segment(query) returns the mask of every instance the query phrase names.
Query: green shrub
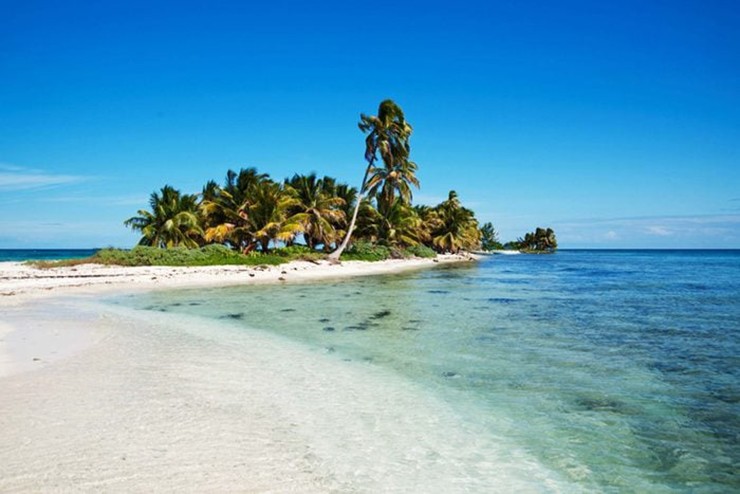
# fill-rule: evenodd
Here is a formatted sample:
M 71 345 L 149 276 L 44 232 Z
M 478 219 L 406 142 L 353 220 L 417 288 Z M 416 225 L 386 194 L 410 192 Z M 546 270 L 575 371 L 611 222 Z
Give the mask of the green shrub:
M 52 260 L 30 260 L 25 262 L 24 264 L 40 269 L 47 269 L 59 267 L 73 267 L 84 264 L 88 264 L 92 262 L 90 258 L 76 258 L 74 259 Z
M 388 259 L 391 257 L 391 251 L 388 247 L 377 245 L 364 241 L 359 241 L 354 244 L 341 255 L 341 260 L 377 261 Z
M 324 259 L 326 255 L 302 245 L 297 245 L 276 249 L 270 253 L 252 252 L 245 255 L 220 244 L 211 244 L 198 249 L 179 247 L 166 249 L 146 246 L 137 246 L 129 250 L 112 248 L 102 249 L 89 258 L 59 261 L 40 261 L 31 263 L 37 268 L 51 268 L 90 263 L 124 266 L 176 266 L 257 265 L 278 265 L 294 260 L 314 261 Z M 421 246 L 404 249 L 390 248 L 364 241 L 358 241 L 342 255 L 341 260 L 378 261 L 412 256 L 423 257 L 431 257 L 435 255 L 431 249 Z
M 281 257 L 292 258 L 297 258 L 303 255 L 316 253 L 316 251 L 304 245 L 295 244 L 291 246 L 274 249 L 273 253 Z
M 212 244 L 199 249 L 177 248 L 162 249 L 154 247 L 138 246 L 130 250 L 112 249 L 102 249 L 87 261 L 103 264 L 127 266 L 203 266 L 226 265 L 276 265 L 286 262 L 286 258 L 272 254 L 252 253 L 245 255 L 218 244 Z
M 409 247 L 405 249 L 406 255 L 410 256 L 422 258 L 432 258 L 436 257 L 436 252 L 429 247 L 420 244 L 418 245 Z
M 234 255 L 241 255 L 236 251 L 222 244 L 210 244 L 198 249 L 202 252 L 211 255 L 221 255 L 226 257 Z
M 251 265 L 279 265 L 287 262 L 290 260 L 273 253 L 264 254 L 260 252 L 251 252 L 250 254 L 244 255 L 239 254 L 244 261 L 238 264 Z

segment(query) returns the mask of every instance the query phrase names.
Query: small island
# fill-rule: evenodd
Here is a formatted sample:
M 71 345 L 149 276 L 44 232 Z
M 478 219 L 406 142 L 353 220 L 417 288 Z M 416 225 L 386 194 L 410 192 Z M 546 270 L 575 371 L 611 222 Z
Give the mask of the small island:
M 169 184 L 151 194 L 148 207 L 125 221 L 126 226 L 141 233 L 139 244 L 133 250 L 104 249 L 88 259 L 55 263 L 36 263 L 40 267 L 92 263 L 132 266 L 149 265 L 192 266 L 215 265 L 275 265 L 294 260 L 338 262 L 342 260 L 378 261 L 387 259 L 434 258 L 439 254 L 486 253 L 502 249 L 532 253 L 554 252 L 557 247 L 554 230 L 541 228 L 503 246 L 491 222 L 479 225 L 475 212 L 464 206 L 453 189 L 445 200 L 434 206 L 413 203 L 413 190 L 420 187 L 416 163 L 410 159 L 410 139 L 413 129 L 399 105 L 389 99 L 381 102 L 376 115 L 361 114 L 358 126 L 365 136 L 364 157 L 366 164 L 359 189 L 331 177 L 297 173 L 281 182 L 253 167 L 227 171 L 224 183 L 209 180 L 198 194 L 184 193 Z

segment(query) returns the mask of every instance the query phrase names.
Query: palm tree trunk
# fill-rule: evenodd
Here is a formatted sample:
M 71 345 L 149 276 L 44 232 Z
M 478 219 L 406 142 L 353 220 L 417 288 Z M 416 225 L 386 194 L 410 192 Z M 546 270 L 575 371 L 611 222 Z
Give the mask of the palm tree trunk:
M 338 263 L 341 255 L 349 243 L 352 233 L 354 229 L 359 210 L 364 194 L 369 173 L 375 159 L 373 158 L 369 163 L 364 175 L 361 187 L 357 197 L 357 202 L 353 212 L 352 218 L 346 234 L 342 242 L 338 248 L 328 256 L 329 261 L 333 263 Z

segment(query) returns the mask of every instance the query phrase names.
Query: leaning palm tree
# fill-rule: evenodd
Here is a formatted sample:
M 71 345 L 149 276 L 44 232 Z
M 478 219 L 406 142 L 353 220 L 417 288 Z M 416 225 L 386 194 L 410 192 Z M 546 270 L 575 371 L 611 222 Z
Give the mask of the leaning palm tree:
M 361 114 L 361 120 L 358 125 L 361 131 L 367 134 L 365 142 L 365 158 L 368 164 L 365 171 L 354 211 L 344 239 L 339 247 L 328 256 L 330 260 L 337 261 L 349 243 L 355 224 L 362 199 L 367 191 L 368 178 L 374 167 L 379 154 L 386 167 L 392 168 L 396 160 L 407 160 L 410 149 L 408 139 L 412 131 L 411 127 L 405 120 L 403 112 L 399 106 L 391 100 L 385 100 L 380 103 L 377 116 Z
M 139 210 L 138 215 L 130 218 L 124 222 L 126 226 L 143 233 L 138 245 L 152 246 L 168 248 L 182 246 L 190 248 L 198 247 L 203 235 L 203 230 L 200 225 L 196 195 L 184 194 L 168 185 L 164 185 L 160 193 L 155 192 L 151 194 L 149 203 L 151 211 Z
M 343 240 L 348 230 L 348 222 L 352 216 L 358 200 L 358 190 L 354 187 L 352 187 L 345 183 L 337 183 L 331 194 L 342 199 L 344 203 L 339 207 L 344 214 L 342 218 L 334 224 L 335 229 L 337 234 L 334 248 L 338 247 L 339 243 Z M 358 221 L 363 211 L 360 209 L 357 217 Z M 356 234 L 356 231 L 352 233 Z

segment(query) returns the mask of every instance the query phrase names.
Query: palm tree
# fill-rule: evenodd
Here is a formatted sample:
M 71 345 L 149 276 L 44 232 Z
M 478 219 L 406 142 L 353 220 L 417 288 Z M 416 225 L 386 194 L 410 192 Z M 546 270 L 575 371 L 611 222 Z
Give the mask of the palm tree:
M 352 216 L 358 200 L 358 190 L 354 187 L 352 187 L 345 183 L 338 183 L 331 194 L 343 199 L 343 203 L 340 208 L 344 214 L 344 217 L 334 225 L 337 232 L 337 240 L 335 247 L 338 247 L 339 242 L 344 238 L 348 229 L 348 222 Z M 359 214 L 363 213 L 360 209 Z
M 254 168 L 246 168 L 236 172 L 228 170 L 224 186 L 219 188 L 213 181 L 206 184 L 202 194 L 201 211 L 204 217 L 205 231 L 205 239 L 209 242 L 227 243 L 237 250 L 245 252 L 255 247 L 255 241 L 248 219 L 248 212 L 250 205 L 254 203 L 254 192 L 261 184 L 270 181 L 269 175 L 260 173 Z
M 426 205 L 415 205 L 413 208 L 421 221 L 418 234 L 419 241 L 425 245 L 429 246 L 433 246 L 433 233 L 443 225 L 437 208 Z
M 293 239 L 302 229 L 303 216 L 298 214 L 290 214 L 290 209 L 298 204 L 298 200 L 293 195 L 293 191 L 281 184 L 266 180 L 254 189 L 253 202 L 248 206 L 247 220 L 248 224 L 247 228 L 250 234 L 259 245 L 263 252 L 268 252 L 270 241 L 288 241 Z
M 378 207 L 381 212 L 386 211 L 394 204 L 396 192 L 404 203 L 410 204 L 412 197 L 411 185 L 419 188 L 419 182 L 415 174 L 417 167 L 416 163 L 412 162 L 407 159 L 396 157 L 391 165 L 386 164 L 382 167 L 373 167 L 370 173 L 370 177 L 367 184 L 368 191 L 368 195 L 377 197 Z
M 368 178 L 373 169 L 379 154 L 386 167 L 392 169 L 396 160 L 402 161 L 408 159 L 410 148 L 408 142 L 408 138 L 412 131 L 411 127 L 405 120 L 403 112 L 399 106 L 391 100 L 385 100 L 380 103 L 377 116 L 361 114 L 361 119 L 358 126 L 362 132 L 367 134 L 365 141 L 365 158 L 368 163 L 359 191 L 356 205 L 344 239 L 339 247 L 328 256 L 330 260 L 337 261 L 349 242 L 353 231 L 362 200 L 363 195 L 367 192 Z
M 244 202 L 247 198 L 252 188 L 263 182 L 270 180 L 269 174 L 259 173 L 255 167 L 243 168 L 237 173 L 232 170 L 227 171 L 226 181 L 223 189 L 228 192 L 239 201 Z
M 379 236 L 381 242 L 391 246 L 405 247 L 418 245 L 420 241 L 420 237 L 422 221 L 418 214 L 413 208 L 400 198 L 396 198 L 390 207 L 388 207 L 385 213 L 380 215 Z
M 462 207 L 455 191 L 450 191 L 448 199 L 439 205 L 437 209 L 439 217 L 440 226 L 432 234 L 432 244 L 438 251 L 456 253 L 464 249 L 475 249 L 480 243 L 480 234 L 477 221 L 472 210 Z
M 199 222 L 197 199 L 196 195 L 182 194 L 178 190 L 166 184 L 159 193 L 155 192 L 151 194 L 149 204 L 152 211 L 139 210 L 138 215 L 130 218 L 124 222 L 126 226 L 143 233 L 138 245 L 161 247 L 168 248 L 182 246 L 191 248 L 198 247 L 203 235 L 203 230 Z
M 317 244 L 322 244 L 325 248 L 337 239 L 337 230 L 336 226 L 346 218 L 345 213 L 341 208 L 345 203 L 344 199 L 335 195 L 336 189 L 336 182 L 332 177 L 317 178 L 316 173 L 308 175 L 295 175 L 285 183 L 292 188 L 296 202 L 291 208 L 291 214 L 298 215 L 302 225 L 304 240 L 307 246 L 314 249 Z
M 498 234 L 490 221 L 481 226 L 480 230 L 481 240 L 481 248 L 485 251 L 489 251 L 503 248 L 498 238 Z
M 551 228 L 544 229 L 546 228 L 537 227 L 533 235 L 533 239 L 534 250 L 541 251 L 554 251 L 557 247 L 557 243 L 554 232 Z
M 557 241 L 553 228 L 543 228 L 539 227 L 533 232 L 529 232 L 525 234 L 524 238 L 518 238 L 515 244 L 517 248 L 521 250 L 539 252 L 554 252 L 557 248 Z

